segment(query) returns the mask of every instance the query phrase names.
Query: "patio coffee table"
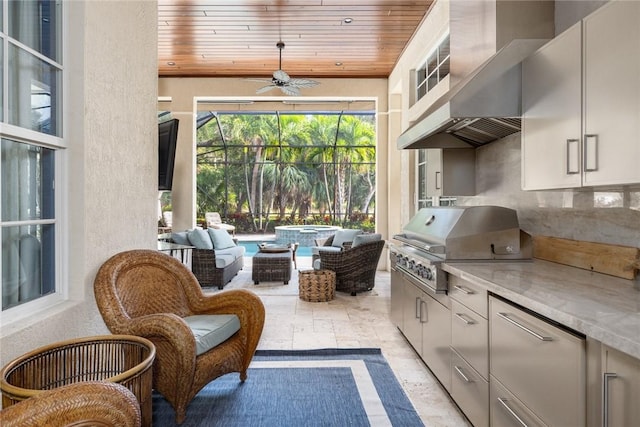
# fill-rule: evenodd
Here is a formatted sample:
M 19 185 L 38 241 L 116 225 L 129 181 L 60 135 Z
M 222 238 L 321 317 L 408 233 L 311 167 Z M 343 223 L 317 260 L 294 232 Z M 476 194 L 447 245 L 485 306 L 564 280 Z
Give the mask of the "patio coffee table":
M 286 248 L 280 252 L 268 252 L 260 251 L 255 254 L 252 259 L 252 279 L 257 286 L 260 281 L 283 281 L 285 285 L 289 283 L 291 276 L 292 250 Z

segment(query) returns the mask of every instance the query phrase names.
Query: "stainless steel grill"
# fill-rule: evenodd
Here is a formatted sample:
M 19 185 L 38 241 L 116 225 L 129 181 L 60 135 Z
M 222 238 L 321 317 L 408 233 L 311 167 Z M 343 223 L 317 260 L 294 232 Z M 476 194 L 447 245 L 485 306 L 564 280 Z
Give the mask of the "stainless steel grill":
M 517 213 L 512 209 L 496 206 L 473 206 L 471 207 L 435 207 L 421 209 L 403 229 L 403 233 L 392 237 L 399 243 L 391 245 L 390 257 L 392 265 L 416 278 L 438 292 L 446 292 L 448 288 L 446 273 L 440 268 L 443 262 L 458 262 L 532 259 L 531 237 L 519 228 Z

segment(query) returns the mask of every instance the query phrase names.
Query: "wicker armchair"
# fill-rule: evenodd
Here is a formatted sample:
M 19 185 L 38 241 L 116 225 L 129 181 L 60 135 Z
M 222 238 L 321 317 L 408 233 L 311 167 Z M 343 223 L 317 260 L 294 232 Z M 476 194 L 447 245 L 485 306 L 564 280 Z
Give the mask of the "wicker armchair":
M 355 296 L 357 292 L 370 291 L 375 285 L 375 276 L 379 259 L 385 244 L 385 240 L 381 240 L 372 241 L 349 247 L 337 252 L 327 252 L 321 251 L 318 256 L 319 258 L 319 269 L 326 270 L 330 270 L 336 273 L 336 291 L 348 292 Z
M 99 270 L 94 282 L 95 295 L 99 309 L 106 324 L 112 333 L 142 336 L 156 345 L 156 356 L 153 368 L 153 388 L 161 393 L 176 411 L 176 423 L 181 424 L 185 419 L 187 405 L 204 386 L 214 379 L 231 372 L 239 372 L 241 382 L 246 379 L 248 366 L 253 356 L 263 329 L 265 313 L 261 300 L 249 290 L 231 290 L 205 296 L 196 278 L 181 262 L 170 256 L 154 250 L 132 250 L 117 254 L 107 260 Z M 240 330 L 228 339 L 207 352 L 196 356 L 196 342 L 193 334 L 183 317 L 201 314 L 236 314 L 240 321 Z
M 39 426 L 57 427 L 68 426 L 109 426 L 136 427 L 141 425 L 141 417 L 140 408 L 136 399 L 132 392 L 122 385 L 110 382 L 97 382 L 80 382 L 41 392 L 35 396 L 5 408 L 0 413 L 0 425 L 4 427 Z

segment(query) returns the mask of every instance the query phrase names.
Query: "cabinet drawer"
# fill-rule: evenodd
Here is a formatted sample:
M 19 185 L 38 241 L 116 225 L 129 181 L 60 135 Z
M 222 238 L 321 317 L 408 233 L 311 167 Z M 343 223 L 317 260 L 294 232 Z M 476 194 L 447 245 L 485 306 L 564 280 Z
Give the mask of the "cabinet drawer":
M 451 324 L 452 336 L 452 347 L 463 357 L 482 375 L 485 380 L 488 380 L 489 370 L 488 329 L 488 321 L 475 312 L 456 301 L 452 300 Z
M 488 408 L 489 400 L 489 382 L 485 379 L 454 350 L 452 350 L 452 366 L 451 374 L 452 378 L 451 395 L 455 401 L 475 427 L 487 427 L 489 424 L 489 412 Z
M 455 299 L 473 310 L 477 313 L 486 318 L 488 317 L 488 308 L 487 291 L 478 285 L 452 275 L 449 275 L 449 293 L 450 297 Z
M 515 426 L 542 427 L 548 426 L 492 376 L 490 379 L 490 418 L 492 427 L 513 427 Z
M 566 331 L 519 308 L 496 298 L 490 296 L 490 373 L 545 422 L 550 425 L 567 426 L 580 426 L 585 424 L 586 377 L 585 348 L 584 339 Z

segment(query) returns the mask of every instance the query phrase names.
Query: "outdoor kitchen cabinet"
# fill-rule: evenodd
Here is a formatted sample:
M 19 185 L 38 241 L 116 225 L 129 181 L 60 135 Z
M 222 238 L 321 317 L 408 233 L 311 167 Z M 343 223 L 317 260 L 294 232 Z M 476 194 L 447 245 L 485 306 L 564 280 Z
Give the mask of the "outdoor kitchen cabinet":
M 450 347 L 451 337 L 450 310 L 448 306 L 449 301 L 447 295 L 437 294 L 407 275 L 403 275 L 402 285 L 403 289 L 403 306 L 404 312 L 403 323 L 404 329 L 401 329 L 407 339 L 448 392 L 451 386 L 451 377 L 450 373 L 451 355 Z
M 544 424 L 533 421 L 532 425 L 567 426 L 584 426 L 586 422 L 586 342 L 584 337 L 508 302 L 489 295 L 490 351 L 491 426 L 520 424 L 515 420 L 528 418 L 541 420 Z M 512 420 L 505 425 L 501 420 Z
M 522 189 L 537 190 L 640 183 L 640 78 L 640 1 L 612 1 L 600 8 L 541 48 L 523 62 L 522 95 L 523 108 L 522 123 Z
M 426 192 L 428 197 L 443 196 L 475 196 L 475 150 L 470 148 L 456 148 L 454 149 L 426 149 Z
M 640 425 L 640 403 L 639 399 L 640 393 L 640 361 L 624 353 L 602 344 L 602 385 L 603 389 L 602 398 L 602 427 L 623 427 Z
M 451 396 L 475 427 L 485 427 L 489 425 L 489 358 L 488 337 L 489 329 L 487 317 L 488 307 L 488 295 L 486 289 L 458 277 L 449 275 L 449 295 L 451 299 L 451 349 L 452 353 L 451 374 Z

